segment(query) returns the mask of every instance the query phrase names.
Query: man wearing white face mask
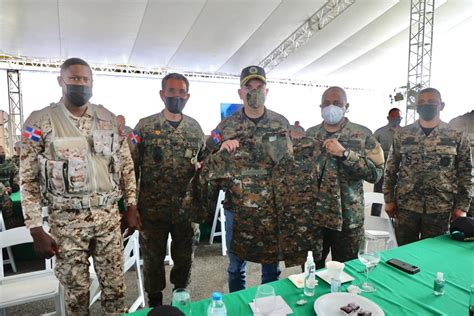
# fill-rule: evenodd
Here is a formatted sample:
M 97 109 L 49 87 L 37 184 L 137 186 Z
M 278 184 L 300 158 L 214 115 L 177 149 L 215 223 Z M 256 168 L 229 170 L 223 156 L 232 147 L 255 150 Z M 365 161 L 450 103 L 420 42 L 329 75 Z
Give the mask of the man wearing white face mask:
M 384 158 L 382 148 L 368 128 L 351 122 L 344 116 L 349 106 L 345 91 L 339 87 L 330 87 L 323 94 L 320 106 L 324 122 L 307 130 L 306 135 L 320 141 L 317 150 L 318 173 L 316 177 L 317 183 L 317 201 L 314 214 L 316 224 L 321 227 L 323 238 L 323 249 L 322 258 L 316 264 L 317 268 L 322 268 L 329 251 L 331 251 L 333 260 L 342 262 L 357 258 L 358 247 L 364 236 L 363 224 L 364 220 L 363 180 L 373 183 L 378 181 L 383 174 Z

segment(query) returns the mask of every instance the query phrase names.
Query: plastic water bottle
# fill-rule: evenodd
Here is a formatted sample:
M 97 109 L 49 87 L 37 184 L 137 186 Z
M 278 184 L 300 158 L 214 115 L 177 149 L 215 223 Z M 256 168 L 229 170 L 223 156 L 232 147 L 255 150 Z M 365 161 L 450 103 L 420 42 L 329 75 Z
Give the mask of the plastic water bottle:
M 212 300 L 210 304 L 209 305 L 207 315 L 210 316 L 225 316 L 227 315 L 227 311 L 224 303 L 222 299 L 222 294 L 219 292 L 213 292 L 212 295 Z
M 312 251 L 308 251 L 307 259 L 305 263 L 304 284 L 304 294 L 307 296 L 314 296 L 315 294 L 316 281 L 315 274 L 315 265 L 313 257 Z

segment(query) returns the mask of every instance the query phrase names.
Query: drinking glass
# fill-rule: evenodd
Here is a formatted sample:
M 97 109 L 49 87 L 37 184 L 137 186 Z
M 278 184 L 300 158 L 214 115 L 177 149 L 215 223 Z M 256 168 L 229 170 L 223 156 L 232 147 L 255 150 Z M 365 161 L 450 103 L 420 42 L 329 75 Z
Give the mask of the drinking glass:
M 186 315 L 191 315 L 191 299 L 190 292 L 186 289 L 182 288 L 178 288 L 173 291 L 172 304 L 172 306 L 176 307 Z
M 275 291 L 273 287 L 267 284 L 263 284 L 258 287 L 256 292 L 255 301 L 255 307 L 257 311 L 261 315 L 268 315 L 274 310 L 276 301 Z
M 365 265 L 366 269 L 365 268 L 366 274 L 366 280 L 359 286 L 363 292 L 375 292 L 376 290 L 375 286 L 369 282 L 369 272 L 374 269 L 380 260 L 380 253 L 383 249 L 383 243 L 379 239 L 375 238 L 366 238 L 361 244 L 359 249 L 358 256 L 359 260 Z

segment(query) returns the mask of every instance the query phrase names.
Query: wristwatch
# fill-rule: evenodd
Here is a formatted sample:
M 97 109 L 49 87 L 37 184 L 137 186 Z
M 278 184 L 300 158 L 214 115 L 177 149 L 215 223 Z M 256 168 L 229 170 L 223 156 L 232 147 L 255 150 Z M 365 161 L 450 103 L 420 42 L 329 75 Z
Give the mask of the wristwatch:
M 345 150 L 343 153 L 343 156 L 341 157 L 342 161 L 344 161 L 348 159 L 350 151 L 349 153 L 349 150 Z

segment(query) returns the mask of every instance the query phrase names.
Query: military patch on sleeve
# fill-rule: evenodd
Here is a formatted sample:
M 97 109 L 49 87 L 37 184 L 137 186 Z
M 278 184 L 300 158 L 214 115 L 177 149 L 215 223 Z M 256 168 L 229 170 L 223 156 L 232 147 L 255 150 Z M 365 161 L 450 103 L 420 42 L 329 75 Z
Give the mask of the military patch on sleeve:
M 211 132 L 211 137 L 213 140 L 215 144 L 219 144 L 222 140 L 222 136 L 221 135 L 217 129 L 216 129 L 212 131 Z
M 29 126 L 26 126 L 23 133 L 23 137 L 24 137 L 31 140 L 35 142 L 39 142 L 42 138 L 42 134 L 40 130 Z
M 140 136 L 138 134 L 134 129 L 133 131 L 129 133 L 129 138 L 134 145 L 140 142 L 141 140 Z

